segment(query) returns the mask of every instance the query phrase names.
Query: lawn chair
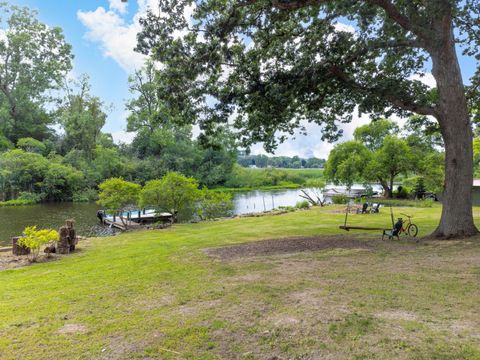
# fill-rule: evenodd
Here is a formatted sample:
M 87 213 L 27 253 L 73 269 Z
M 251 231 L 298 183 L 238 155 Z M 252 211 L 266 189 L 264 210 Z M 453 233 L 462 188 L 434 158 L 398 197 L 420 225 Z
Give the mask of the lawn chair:
M 365 202 L 362 206 L 361 213 L 363 214 L 367 213 L 368 206 L 369 206 L 368 202 Z
M 395 237 L 397 237 L 397 240 L 399 240 L 399 234 L 402 228 L 403 224 L 403 219 L 401 218 L 399 218 L 397 222 L 395 224 L 392 230 L 388 229 L 383 230 L 382 240 L 384 240 L 384 236 L 388 236 L 388 239 L 391 240 Z

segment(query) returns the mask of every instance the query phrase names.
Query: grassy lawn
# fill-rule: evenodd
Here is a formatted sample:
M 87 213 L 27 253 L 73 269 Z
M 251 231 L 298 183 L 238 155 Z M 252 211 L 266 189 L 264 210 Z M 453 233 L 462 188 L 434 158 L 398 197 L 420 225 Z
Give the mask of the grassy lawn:
M 0 272 L 0 358 L 32 358 L 38 359 L 83 358 L 128 359 L 135 358 L 250 359 L 289 358 L 294 359 L 347 358 L 480 359 L 480 239 L 447 242 L 431 241 L 417 243 L 410 240 L 381 242 L 379 233 L 343 233 L 338 228 L 345 216 L 333 212 L 335 206 L 274 216 L 254 217 L 176 226 L 167 230 L 128 233 L 116 237 L 95 239 L 82 243 L 78 253 L 53 262 Z M 207 255 L 203 249 L 265 239 L 320 235 L 343 235 L 345 239 L 354 237 L 367 244 L 366 248 L 341 248 L 224 260 Z M 393 211 L 412 213 L 422 235 L 428 234 L 437 223 L 441 208 L 406 208 Z M 348 216 L 351 224 L 389 227 L 390 215 L 386 209 L 382 214 Z M 475 215 L 480 221 L 480 208 L 475 208 Z

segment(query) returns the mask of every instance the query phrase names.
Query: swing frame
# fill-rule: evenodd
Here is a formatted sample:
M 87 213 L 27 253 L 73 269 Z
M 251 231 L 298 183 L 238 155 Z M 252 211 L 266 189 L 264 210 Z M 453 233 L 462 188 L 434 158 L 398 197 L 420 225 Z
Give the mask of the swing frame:
M 355 230 L 379 231 L 391 230 L 391 229 L 387 229 L 384 227 L 372 227 L 352 226 L 348 226 L 347 224 L 348 216 L 350 208 L 350 201 L 347 205 L 345 216 L 344 224 L 339 226 L 339 228 L 346 231 Z M 394 227 L 394 219 L 392 207 L 390 204 L 390 211 L 392 224 L 392 228 Z

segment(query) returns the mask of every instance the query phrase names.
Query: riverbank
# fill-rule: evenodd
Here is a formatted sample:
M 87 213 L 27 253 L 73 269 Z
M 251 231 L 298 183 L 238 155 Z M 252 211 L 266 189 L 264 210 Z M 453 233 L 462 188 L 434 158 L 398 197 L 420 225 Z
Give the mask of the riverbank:
M 480 296 L 479 281 L 480 238 L 472 238 L 462 241 L 429 241 L 417 243 L 404 238 L 399 241 L 382 242 L 380 232 L 346 233 L 337 228 L 344 220 L 343 214 L 328 214 L 332 207 L 276 215 L 177 225 L 165 230 L 126 233 L 115 237 L 92 239 L 87 249 L 56 261 L 0 272 L 0 358 L 84 358 L 237 358 L 345 358 L 349 357 L 392 358 L 445 358 L 468 359 L 480 357 L 480 315 L 476 310 Z M 423 236 L 434 230 L 440 216 L 441 207 L 397 209 L 411 212 Z M 349 215 L 349 223 L 378 226 L 390 223 L 390 214 Z M 480 221 L 480 208 L 474 208 L 475 219 Z

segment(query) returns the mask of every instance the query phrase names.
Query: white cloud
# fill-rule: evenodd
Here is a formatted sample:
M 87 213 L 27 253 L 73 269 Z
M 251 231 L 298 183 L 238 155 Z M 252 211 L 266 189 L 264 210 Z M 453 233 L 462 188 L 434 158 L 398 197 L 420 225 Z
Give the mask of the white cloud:
M 336 143 L 331 143 L 321 140 L 322 134 L 321 126 L 316 124 L 303 122 L 302 124 L 306 129 L 307 135 L 302 135 L 297 131 L 294 136 L 278 146 L 275 152 L 275 155 L 280 156 L 289 156 L 291 157 L 296 155 L 300 157 L 306 158 L 314 156 L 318 158 L 328 158 L 328 155 Z M 352 122 L 346 124 L 342 124 L 338 127 L 343 130 L 343 137 L 337 142 L 342 142 L 353 139 L 353 133 L 355 128 L 369 123 L 370 119 L 367 115 L 360 116 L 354 115 Z M 263 144 L 257 144 L 252 147 L 252 154 L 267 154 L 263 148 Z
M 109 6 L 111 10 L 116 11 L 121 14 L 126 14 L 127 12 L 128 2 L 125 2 L 121 0 L 109 0 L 110 5 Z
M 116 144 L 124 143 L 129 144 L 132 142 L 135 137 L 136 134 L 133 132 L 120 131 L 116 131 L 111 133 L 113 139 Z
M 111 58 L 116 62 L 128 73 L 130 73 L 139 68 L 144 64 L 145 56 L 134 51 L 137 44 L 137 35 L 141 30 L 140 20 L 146 13 L 149 10 L 158 15 L 159 11 L 158 0 L 137 0 L 138 9 L 131 20 L 127 20 L 127 3 L 124 3 L 119 0 L 110 0 L 109 11 L 100 6 L 95 11 L 85 11 L 79 10 L 76 15 L 80 21 L 88 30 L 86 33 L 86 38 L 95 43 L 99 44 L 104 56 Z M 184 15 L 186 19 L 190 19 L 194 8 L 191 6 L 185 9 Z M 175 34 L 178 36 L 183 32 L 179 32 Z
M 99 44 L 104 56 L 112 58 L 116 62 L 128 73 L 142 66 L 145 59 L 143 55 L 134 51 L 137 42 L 136 37 L 141 28 L 138 15 L 135 16 L 132 23 L 128 24 L 117 11 L 110 10 L 106 11 L 103 7 L 99 7 L 94 11 L 86 11 L 88 12 L 78 11 L 77 15 L 78 18 L 88 30 L 86 34 L 86 38 L 91 41 Z

